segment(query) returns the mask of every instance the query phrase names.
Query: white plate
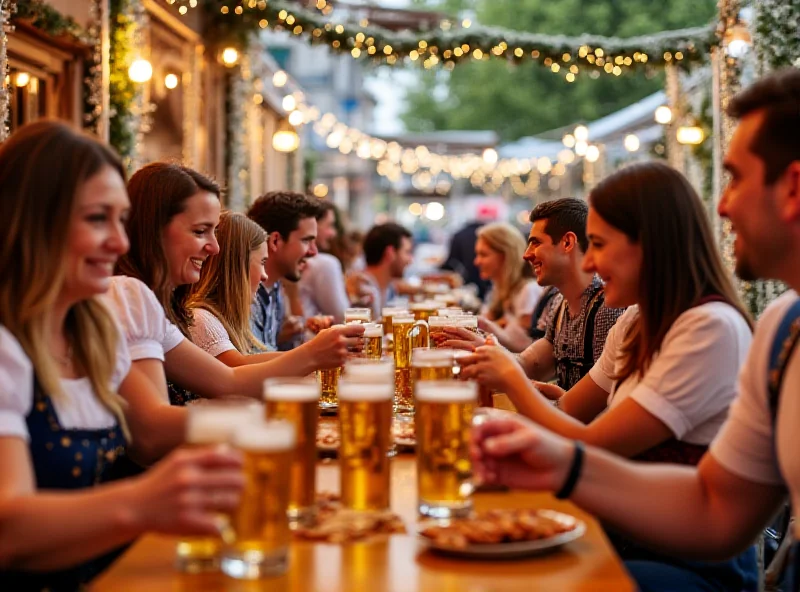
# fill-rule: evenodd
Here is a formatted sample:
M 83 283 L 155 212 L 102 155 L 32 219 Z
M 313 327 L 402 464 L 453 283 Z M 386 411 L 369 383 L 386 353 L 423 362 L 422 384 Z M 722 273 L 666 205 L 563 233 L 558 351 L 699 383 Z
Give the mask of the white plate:
M 546 539 L 490 544 L 470 544 L 465 548 L 459 549 L 437 545 L 435 541 L 421 534 L 417 537 L 431 549 L 444 554 L 462 557 L 480 559 L 509 559 L 546 553 L 560 547 L 581 537 L 585 534 L 586 528 L 585 523 L 570 515 L 550 510 L 540 510 L 538 514 L 567 526 L 575 526 L 572 530 L 557 535 Z M 431 525 L 446 525 L 447 521 L 428 520 L 420 523 L 418 527 L 418 532 Z

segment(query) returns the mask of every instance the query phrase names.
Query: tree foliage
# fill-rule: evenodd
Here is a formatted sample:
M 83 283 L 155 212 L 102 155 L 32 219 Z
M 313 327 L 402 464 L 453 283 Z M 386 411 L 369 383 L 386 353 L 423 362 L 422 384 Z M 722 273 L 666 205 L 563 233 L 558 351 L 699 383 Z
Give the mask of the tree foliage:
M 574 84 L 567 83 L 562 76 L 534 64 L 516 66 L 494 61 L 463 64 L 451 72 L 424 72 L 415 87 L 407 92 L 407 107 L 402 119 L 410 131 L 422 131 L 457 129 L 493 129 L 506 141 L 560 127 L 581 120 L 589 121 L 613 112 L 662 88 L 664 76 L 654 71 L 651 75 L 633 74 L 620 76 L 602 75 L 596 80 L 582 75 Z M 706 24 L 714 18 L 717 9 L 715 0 L 662 0 L 658 2 L 638 0 L 444 0 L 417 0 L 415 4 L 453 14 L 472 11 L 480 23 L 542 33 L 574 35 L 585 33 L 625 37 Z

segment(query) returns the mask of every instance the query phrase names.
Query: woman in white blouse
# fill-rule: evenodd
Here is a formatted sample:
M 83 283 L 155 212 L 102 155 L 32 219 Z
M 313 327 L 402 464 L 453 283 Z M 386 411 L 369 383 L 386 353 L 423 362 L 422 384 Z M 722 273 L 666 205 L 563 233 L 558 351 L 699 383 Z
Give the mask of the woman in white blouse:
M 478 229 L 475 250 L 476 255 L 474 262 L 480 272 L 481 278 L 492 282 L 492 286 L 486 298 L 486 302 L 481 311 L 480 328 L 497 336 L 503 345 L 514 351 L 522 351 L 533 342 L 529 335 L 532 313 L 543 291 L 536 281 L 524 276 L 529 265 L 522 259 L 527 245 L 521 231 L 504 221 L 486 225 Z
M 208 353 L 229 366 L 236 367 L 247 363 L 265 352 L 265 346 L 256 339 L 250 328 L 250 317 L 253 300 L 260 283 L 267 280 L 264 266 L 268 253 L 266 240 L 268 235 L 259 225 L 243 214 L 228 211 L 222 213 L 216 235 L 221 251 L 207 260 L 202 269 L 199 282 L 193 285 L 188 304 L 193 320 L 190 330 L 193 342 Z
M 264 378 L 279 376 L 302 376 L 320 368 L 339 367 L 347 357 L 348 347 L 357 347 L 364 328 L 355 325 L 326 329 L 310 342 L 267 361 L 259 360 L 234 368 L 228 367 L 192 343 L 189 330 L 192 321 L 187 302 L 191 285 L 199 281 L 202 268 L 210 256 L 220 252 L 215 232 L 220 218 L 219 188 L 212 180 L 189 168 L 173 163 L 150 163 L 135 173 L 128 184 L 132 210 L 126 226 L 131 242 L 130 252 L 120 259 L 111 292 L 113 302 L 122 320 L 135 365 L 145 372 L 174 405 L 182 405 L 194 398 L 242 395 L 261 398 Z M 172 384 L 168 392 L 166 379 Z
M 40 122 L 23 127 L 0 147 L 0 310 L 0 570 L 0 580 L 5 590 L 79 589 L 114 558 L 114 550 L 147 531 L 193 534 L 216 532 L 214 513 L 233 509 L 242 483 L 239 460 L 234 453 L 215 451 L 182 451 L 172 454 L 143 476 L 106 485 L 110 470 L 124 452 L 135 454 L 145 448 L 160 419 L 151 415 L 146 396 L 120 397 L 116 392 L 145 393 L 155 390 L 147 378 L 131 367 L 130 354 L 112 313 L 98 297 L 108 289 L 115 261 L 129 248 L 123 224 L 129 208 L 122 164 L 106 147 L 60 123 Z
M 610 331 L 601 357 L 586 377 L 558 400 L 559 410 L 533 387 L 515 358 L 499 347 L 481 347 L 461 364 L 472 364 L 461 373 L 507 394 L 519 411 L 550 431 L 638 460 L 696 465 L 721 427 L 737 391 L 735 383 L 751 342 L 751 323 L 736 294 L 716 246 L 705 209 L 691 184 L 678 172 L 659 162 L 649 162 L 626 167 L 599 183 L 590 193 L 587 232 L 590 244 L 583 269 L 597 273 L 605 283 L 605 306 L 630 307 Z M 731 578 L 723 589 L 745 590 L 755 586 L 755 557 L 750 551 L 736 559 L 719 565 L 713 576 L 705 563 L 683 566 L 708 579 Z M 625 559 L 666 561 L 625 542 L 617 548 Z M 554 389 L 553 385 L 539 385 L 543 389 Z

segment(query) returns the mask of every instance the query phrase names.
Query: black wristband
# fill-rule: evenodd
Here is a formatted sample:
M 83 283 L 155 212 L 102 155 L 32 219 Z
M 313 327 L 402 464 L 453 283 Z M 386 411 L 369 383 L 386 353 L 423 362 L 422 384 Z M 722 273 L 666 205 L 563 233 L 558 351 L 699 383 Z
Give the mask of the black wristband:
M 585 451 L 583 441 L 575 440 L 575 452 L 568 475 L 563 485 L 559 491 L 554 494 L 557 499 L 566 499 L 570 497 L 576 485 L 581 474 Z

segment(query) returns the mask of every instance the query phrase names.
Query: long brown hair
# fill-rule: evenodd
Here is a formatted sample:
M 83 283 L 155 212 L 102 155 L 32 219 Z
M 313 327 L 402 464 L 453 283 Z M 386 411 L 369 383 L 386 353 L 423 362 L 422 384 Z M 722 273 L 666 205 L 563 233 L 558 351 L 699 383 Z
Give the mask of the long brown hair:
M 629 166 L 606 178 L 593 189 L 589 197 L 589 204 L 602 219 L 641 246 L 643 254 L 638 295 L 639 314 L 630 327 L 622 345 L 623 367 L 616 379 L 623 380 L 635 373 L 644 374 L 655 354 L 660 350 L 664 337 L 679 316 L 708 297 L 716 297 L 735 307 L 753 328 L 748 315 L 741 304 L 715 244 L 709 221 L 702 203 L 694 189 L 682 174 L 662 163 L 654 161 Z
M 155 162 L 140 168 L 131 178 L 127 186 L 131 203 L 131 212 L 127 225 L 131 245 L 128 254 L 119 260 L 116 273 L 137 278 L 146 284 L 155 294 L 164 309 L 167 319 L 178 327 L 188 339 L 191 322 L 191 311 L 186 307 L 191 285 L 173 286 L 170 281 L 168 263 L 163 243 L 163 231 L 173 217 L 184 211 L 186 201 L 202 190 L 220 197 L 220 188 L 214 181 L 194 170 L 178 164 L 165 162 Z
M 221 248 L 219 254 L 209 257 L 202 269 L 199 282 L 192 286 L 188 305 L 189 309 L 202 308 L 214 314 L 224 327 L 236 349 L 245 354 L 265 348 L 252 333 L 250 327 L 250 313 L 253 300 L 249 280 L 249 265 L 251 252 L 260 247 L 267 239 L 267 232 L 244 214 L 227 211 L 222 213 L 216 235 Z
M 494 222 L 481 227 L 477 232 L 477 238 L 485 241 L 491 249 L 504 256 L 502 275 L 499 281 L 495 282 L 492 291 L 492 299 L 488 306 L 492 317 L 496 320 L 504 316 L 505 308 L 510 305 L 514 297 L 523 287 L 527 281 L 523 274 L 526 263 L 522 260 L 527 246 L 526 242 L 519 230 L 508 223 L 502 222 Z
M 85 183 L 108 166 L 125 179 L 125 171 L 116 155 L 97 141 L 56 121 L 40 121 L 21 128 L 0 147 L 0 323 L 16 338 L 31 361 L 37 378 L 46 392 L 54 397 L 62 394 L 58 365 L 49 350 L 51 314 L 65 280 L 65 254 L 71 223 L 78 205 L 78 197 Z M 94 297 L 72 305 L 67 316 L 65 329 L 67 341 L 73 351 L 76 370 L 88 378 L 96 397 L 117 418 L 124 433 L 129 436 L 123 413 L 124 401 L 111 388 L 111 381 L 116 364 L 118 340 L 122 338 L 108 309 Z

